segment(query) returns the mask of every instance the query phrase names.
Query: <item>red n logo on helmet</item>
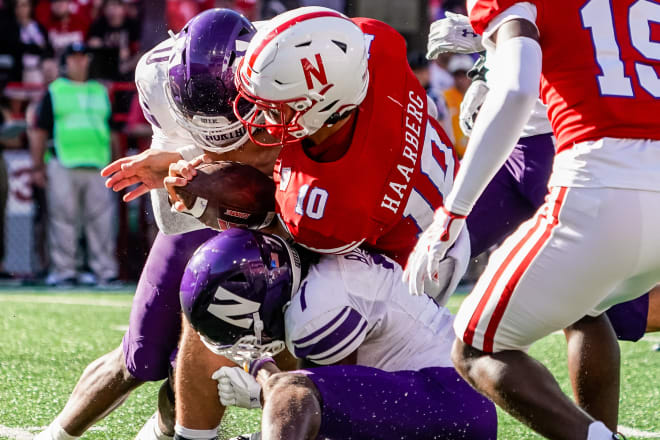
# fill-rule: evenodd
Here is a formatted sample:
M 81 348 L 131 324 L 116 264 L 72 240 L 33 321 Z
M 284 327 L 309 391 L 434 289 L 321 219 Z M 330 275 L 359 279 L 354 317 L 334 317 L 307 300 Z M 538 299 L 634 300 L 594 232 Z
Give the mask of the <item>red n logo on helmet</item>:
M 317 53 L 315 56 L 318 67 L 315 67 L 307 58 L 303 58 L 300 60 L 301 62 L 307 85 L 308 89 L 310 90 L 314 88 L 313 80 L 312 79 L 312 75 L 320 82 L 322 86 L 326 85 L 328 83 L 321 55 Z

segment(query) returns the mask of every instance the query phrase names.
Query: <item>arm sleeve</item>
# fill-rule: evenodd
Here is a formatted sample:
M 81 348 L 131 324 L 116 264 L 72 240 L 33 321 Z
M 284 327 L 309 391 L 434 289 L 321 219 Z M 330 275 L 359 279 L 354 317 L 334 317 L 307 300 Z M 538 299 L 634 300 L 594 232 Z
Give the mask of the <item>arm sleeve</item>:
M 52 106 L 52 101 L 51 96 L 49 91 L 44 94 L 42 99 L 39 103 L 37 107 L 36 114 L 36 127 L 46 131 L 50 134 L 52 134 L 54 125 L 54 118 Z
M 194 217 L 178 212 L 172 212 L 170 204 L 168 200 L 168 192 L 164 189 L 155 189 L 150 192 L 154 217 L 159 230 L 166 235 L 180 234 L 206 228 L 206 226 Z
M 365 339 L 368 325 L 367 319 L 353 306 L 348 298 L 341 276 L 334 276 L 329 279 L 327 275 L 328 270 L 336 273 L 332 267 L 324 266 L 324 273 L 312 271 L 293 298 L 285 313 L 286 341 L 289 351 L 298 358 L 305 359 L 320 365 L 330 365 L 339 362 L 358 349 Z
M 538 97 L 541 71 L 541 48 L 535 40 L 525 37 L 517 37 L 499 43 L 495 52 L 494 69 L 492 73 L 491 90 L 484 103 L 476 122 L 467 147 L 467 151 L 457 175 L 453 189 L 447 198 L 446 209 L 460 215 L 467 215 L 485 187 L 505 161 L 513 149 Z
M 299 358 L 304 358 L 320 365 L 330 365 L 338 362 L 345 358 L 359 348 L 366 336 L 367 322 L 363 316 L 353 308 L 346 306 L 342 308 L 330 310 L 318 317 L 313 322 L 309 322 L 298 334 L 293 335 L 290 344 L 294 355 Z

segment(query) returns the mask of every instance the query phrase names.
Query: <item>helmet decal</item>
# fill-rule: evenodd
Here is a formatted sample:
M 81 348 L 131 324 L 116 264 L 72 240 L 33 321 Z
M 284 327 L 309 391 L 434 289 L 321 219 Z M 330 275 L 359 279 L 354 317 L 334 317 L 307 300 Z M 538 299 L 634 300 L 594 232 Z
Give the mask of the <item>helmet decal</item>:
M 305 77 L 306 83 L 309 90 L 313 90 L 314 86 L 312 76 L 318 80 L 322 86 L 325 86 L 328 82 L 321 54 L 317 53 L 315 56 L 317 67 L 315 67 L 309 59 L 303 58 L 300 60 Z
M 260 307 L 260 303 L 245 298 L 231 292 L 219 285 L 214 296 L 218 303 L 209 304 L 208 310 L 211 314 L 226 322 L 241 328 L 249 329 L 253 324 L 253 319 L 252 315 L 258 311 Z

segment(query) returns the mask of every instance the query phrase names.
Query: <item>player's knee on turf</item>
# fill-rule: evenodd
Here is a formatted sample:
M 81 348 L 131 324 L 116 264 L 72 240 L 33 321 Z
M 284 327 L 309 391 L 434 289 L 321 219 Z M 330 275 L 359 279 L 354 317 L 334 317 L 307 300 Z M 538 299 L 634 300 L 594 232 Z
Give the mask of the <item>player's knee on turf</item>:
M 306 427 L 306 431 L 310 438 L 315 438 L 320 428 L 321 422 L 321 399 L 318 390 L 314 384 L 306 375 L 293 373 L 279 373 L 270 377 L 262 388 L 262 396 L 264 412 L 263 423 L 270 424 L 294 422 L 297 426 Z M 287 415 L 293 419 L 285 420 L 281 417 L 282 411 L 286 411 Z

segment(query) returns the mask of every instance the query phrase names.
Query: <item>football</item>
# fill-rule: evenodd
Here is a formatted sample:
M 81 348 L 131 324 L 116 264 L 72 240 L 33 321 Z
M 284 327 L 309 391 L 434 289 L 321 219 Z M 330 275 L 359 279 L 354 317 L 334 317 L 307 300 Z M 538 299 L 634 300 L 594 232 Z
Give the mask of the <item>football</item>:
M 252 166 L 232 161 L 219 161 L 202 164 L 197 167 L 197 175 L 185 186 L 174 189 L 187 209 L 186 213 L 192 215 L 207 226 L 219 230 L 225 230 L 234 227 L 244 227 L 252 229 L 260 229 L 270 225 L 275 216 L 275 185 L 273 180 Z

